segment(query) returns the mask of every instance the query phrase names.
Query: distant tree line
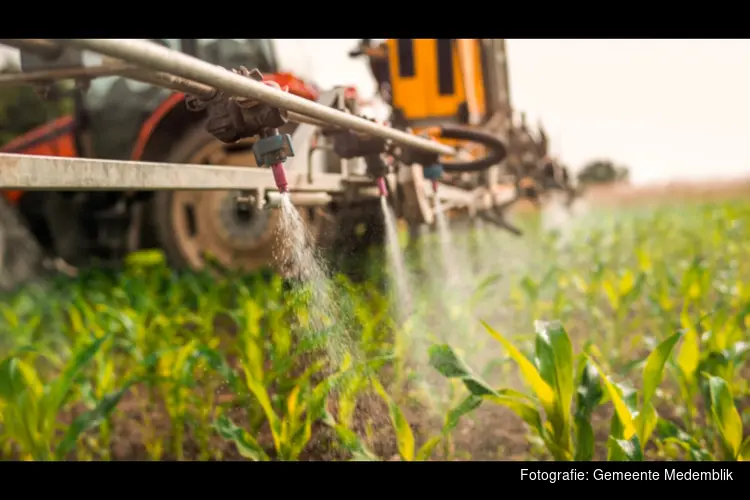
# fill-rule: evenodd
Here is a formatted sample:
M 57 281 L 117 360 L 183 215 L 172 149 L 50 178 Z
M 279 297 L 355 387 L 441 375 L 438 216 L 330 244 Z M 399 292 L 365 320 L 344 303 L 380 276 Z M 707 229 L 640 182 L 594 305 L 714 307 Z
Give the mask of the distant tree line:
M 629 182 L 630 171 L 628 167 L 615 165 L 611 160 L 596 160 L 587 164 L 577 175 L 578 182 L 583 185 L 600 184 L 607 184 L 625 182 Z

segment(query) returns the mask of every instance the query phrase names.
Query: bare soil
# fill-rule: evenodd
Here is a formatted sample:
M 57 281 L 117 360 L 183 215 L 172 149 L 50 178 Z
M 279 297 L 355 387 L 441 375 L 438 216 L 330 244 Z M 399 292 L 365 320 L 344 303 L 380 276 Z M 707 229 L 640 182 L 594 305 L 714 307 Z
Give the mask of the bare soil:
M 708 182 L 671 182 L 643 185 L 617 184 L 602 186 L 594 186 L 588 189 L 585 196 L 587 200 L 597 206 L 618 206 L 646 205 L 664 202 L 684 201 L 699 202 L 715 201 L 742 197 L 750 195 L 750 178 L 737 179 Z

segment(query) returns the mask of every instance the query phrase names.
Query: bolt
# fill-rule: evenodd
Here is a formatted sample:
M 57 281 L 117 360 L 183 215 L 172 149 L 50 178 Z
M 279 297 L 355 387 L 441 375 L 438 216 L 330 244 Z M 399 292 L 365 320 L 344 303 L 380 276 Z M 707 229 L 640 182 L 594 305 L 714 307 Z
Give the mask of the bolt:
M 247 222 L 250 220 L 252 213 L 252 208 L 255 202 L 255 197 L 250 193 L 242 191 L 236 198 L 235 203 L 236 201 L 235 211 L 237 216 L 239 220 L 243 222 Z

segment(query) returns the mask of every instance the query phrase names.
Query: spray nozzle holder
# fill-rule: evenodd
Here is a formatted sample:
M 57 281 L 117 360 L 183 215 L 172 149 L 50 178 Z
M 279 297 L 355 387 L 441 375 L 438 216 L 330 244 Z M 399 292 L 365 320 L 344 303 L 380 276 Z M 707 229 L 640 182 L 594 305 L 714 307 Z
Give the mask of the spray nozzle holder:
M 386 151 L 386 140 L 376 137 L 358 134 L 353 131 L 338 131 L 333 136 L 333 145 L 334 151 L 341 159 L 350 159 L 382 154 Z
M 437 181 L 442 177 L 444 170 L 443 164 L 433 164 L 423 168 L 424 175 L 425 179 L 433 181 Z
M 290 157 L 295 157 L 290 134 L 282 134 L 276 133 L 258 139 L 253 148 L 253 152 L 258 166 L 271 167 L 279 163 L 283 163 Z
M 283 165 L 288 158 L 294 156 L 294 152 L 290 134 L 279 134 L 277 130 L 273 129 L 264 133 L 253 146 L 253 152 L 258 166 L 262 166 L 271 167 L 275 183 L 280 192 L 287 192 L 288 188 L 288 184 L 285 171 Z

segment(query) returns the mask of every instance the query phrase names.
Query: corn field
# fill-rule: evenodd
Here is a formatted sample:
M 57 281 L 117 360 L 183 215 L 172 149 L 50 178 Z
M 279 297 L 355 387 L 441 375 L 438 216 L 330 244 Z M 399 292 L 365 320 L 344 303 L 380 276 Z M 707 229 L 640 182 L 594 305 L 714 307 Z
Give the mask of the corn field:
M 527 221 L 528 236 L 519 240 L 491 228 L 454 235 L 455 259 L 441 258 L 436 235 L 426 235 L 420 248 L 407 250 L 411 285 L 410 311 L 394 311 L 406 301 L 387 292 L 384 262 L 374 257 L 370 281 L 357 284 L 336 276 L 332 294 L 339 308 L 317 328 L 309 290 L 291 285 L 272 273 L 240 275 L 223 270 L 186 274 L 169 271 L 158 254 L 134 254 L 123 272 L 88 271 L 79 276 L 30 285 L 2 298 L 0 311 L 0 457 L 10 460 L 217 460 L 242 458 L 255 461 L 336 460 L 689 460 L 698 461 L 750 459 L 747 353 L 750 321 L 750 202 L 729 201 L 629 211 L 601 211 L 564 230 L 544 232 L 534 220 Z

